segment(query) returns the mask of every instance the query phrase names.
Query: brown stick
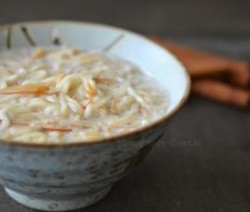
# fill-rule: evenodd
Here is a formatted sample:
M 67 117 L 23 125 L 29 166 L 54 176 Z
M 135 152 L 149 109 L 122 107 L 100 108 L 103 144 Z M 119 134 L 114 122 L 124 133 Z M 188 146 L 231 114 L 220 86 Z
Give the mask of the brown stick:
M 207 98 L 235 106 L 242 108 L 248 108 L 250 105 L 250 92 L 246 90 L 233 87 L 228 85 L 224 83 L 213 80 L 207 80 L 203 79 L 205 80 L 194 80 L 192 84 L 192 89 L 193 93 L 200 95 Z
M 228 81 L 236 85 L 243 87 L 248 87 L 250 80 L 250 74 L 248 64 L 244 61 L 227 59 L 223 57 L 214 54 L 202 52 L 202 51 L 195 50 L 191 48 L 182 46 L 178 44 L 171 42 L 165 40 L 157 37 L 149 37 L 154 41 L 166 48 L 176 56 L 184 65 L 187 69 L 189 73 L 192 78 L 206 77 L 217 76 L 221 76 L 226 77 Z

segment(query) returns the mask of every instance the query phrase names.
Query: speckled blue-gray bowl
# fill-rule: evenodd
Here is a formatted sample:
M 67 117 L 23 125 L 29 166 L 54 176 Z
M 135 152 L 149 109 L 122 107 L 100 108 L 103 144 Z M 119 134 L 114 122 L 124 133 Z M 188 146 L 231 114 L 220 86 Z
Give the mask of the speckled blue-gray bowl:
M 106 50 L 113 54 L 132 62 L 156 78 L 161 85 L 168 90 L 170 102 L 167 114 L 159 120 L 151 125 L 122 136 L 117 136 L 94 143 L 86 142 L 59 145 L 55 144 L 49 145 L 30 144 L 28 140 L 25 144 L 5 141 L 0 141 L 0 184 L 5 187 L 6 191 L 13 199 L 22 204 L 32 208 L 48 211 L 66 211 L 85 207 L 96 202 L 105 196 L 110 190 L 113 184 L 120 179 L 143 158 L 162 135 L 170 117 L 180 108 L 188 96 L 190 85 L 190 80 L 183 66 L 168 52 L 140 35 L 121 29 L 97 24 L 62 21 L 50 21 L 48 22 L 35 22 L 14 24 L 0 27 L 0 51 L 12 48 L 17 48 L 38 45 L 56 45 L 63 43 L 86 49 Z

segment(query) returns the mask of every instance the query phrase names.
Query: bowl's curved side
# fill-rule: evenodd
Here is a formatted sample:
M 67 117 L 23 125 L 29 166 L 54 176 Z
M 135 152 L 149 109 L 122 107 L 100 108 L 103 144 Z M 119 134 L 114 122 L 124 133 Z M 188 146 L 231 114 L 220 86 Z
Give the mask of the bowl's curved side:
M 127 172 L 141 161 L 160 138 L 164 131 L 165 125 L 147 131 L 135 137 L 132 137 L 112 143 L 105 143 L 101 145 L 77 147 L 69 147 L 43 149 L 18 147 L 6 145 L 1 146 L 0 151 L 0 184 L 7 188 L 10 195 L 12 195 L 13 191 L 30 198 L 29 204 L 34 200 L 42 202 L 49 199 L 50 201 L 42 206 L 48 209 L 53 205 L 61 205 L 62 202 L 70 199 L 74 201 L 79 199 L 86 200 L 85 206 L 99 200 L 101 195 L 111 188 L 113 184 L 124 176 Z M 42 209 L 35 205 L 28 205 L 33 208 Z M 21 202 L 27 205 L 27 202 Z

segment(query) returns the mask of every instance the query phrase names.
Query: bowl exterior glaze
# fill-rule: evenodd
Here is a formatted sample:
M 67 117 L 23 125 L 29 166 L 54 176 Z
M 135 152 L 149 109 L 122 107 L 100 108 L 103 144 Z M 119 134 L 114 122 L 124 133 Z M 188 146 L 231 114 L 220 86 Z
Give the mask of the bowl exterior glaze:
M 134 137 L 127 138 L 107 143 L 102 143 L 84 146 L 75 147 L 37 148 L 16 146 L 5 144 L 0 144 L 0 184 L 6 188 L 9 195 L 16 200 L 30 207 L 42 210 L 53 211 L 60 211 L 76 209 L 92 204 L 100 199 L 108 193 L 114 183 L 120 179 L 144 157 L 161 136 L 164 131 L 164 125 L 157 128 L 148 130 Z

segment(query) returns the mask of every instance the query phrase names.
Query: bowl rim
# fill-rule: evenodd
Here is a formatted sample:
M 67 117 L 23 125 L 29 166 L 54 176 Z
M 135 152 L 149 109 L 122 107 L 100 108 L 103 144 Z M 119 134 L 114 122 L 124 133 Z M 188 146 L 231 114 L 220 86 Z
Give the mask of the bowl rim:
M 23 142 L 13 141 L 4 140 L 0 139 L 0 145 L 6 145 L 18 147 L 23 147 L 46 148 L 69 147 L 87 146 L 99 144 L 103 144 L 113 142 L 124 139 L 134 136 L 138 135 L 146 131 L 157 127 L 163 124 L 175 115 L 181 108 L 187 100 L 190 94 L 191 86 L 191 80 L 186 68 L 178 58 L 169 51 L 162 47 L 158 44 L 144 36 L 138 33 L 125 29 L 119 27 L 113 26 L 106 24 L 84 21 L 70 20 L 36 20 L 34 21 L 30 21 L 18 22 L 7 24 L 0 25 L 0 30 L 3 29 L 8 28 L 19 25 L 26 25 L 24 24 L 32 25 L 32 24 L 36 25 L 40 25 L 53 23 L 62 24 L 71 24 L 90 25 L 104 28 L 108 28 L 120 31 L 134 36 L 147 41 L 156 46 L 176 60 L 177 63 L 181 66 L 184 77 L 187 84 L 183 95 L 176 106 L 170 112 L 163 116 L 159 119 L 150 124 L 130 132 L 124 134 L 112 136 L 110 137 L 92 141 L 83 141 L 68 143 L 41 143 Z

